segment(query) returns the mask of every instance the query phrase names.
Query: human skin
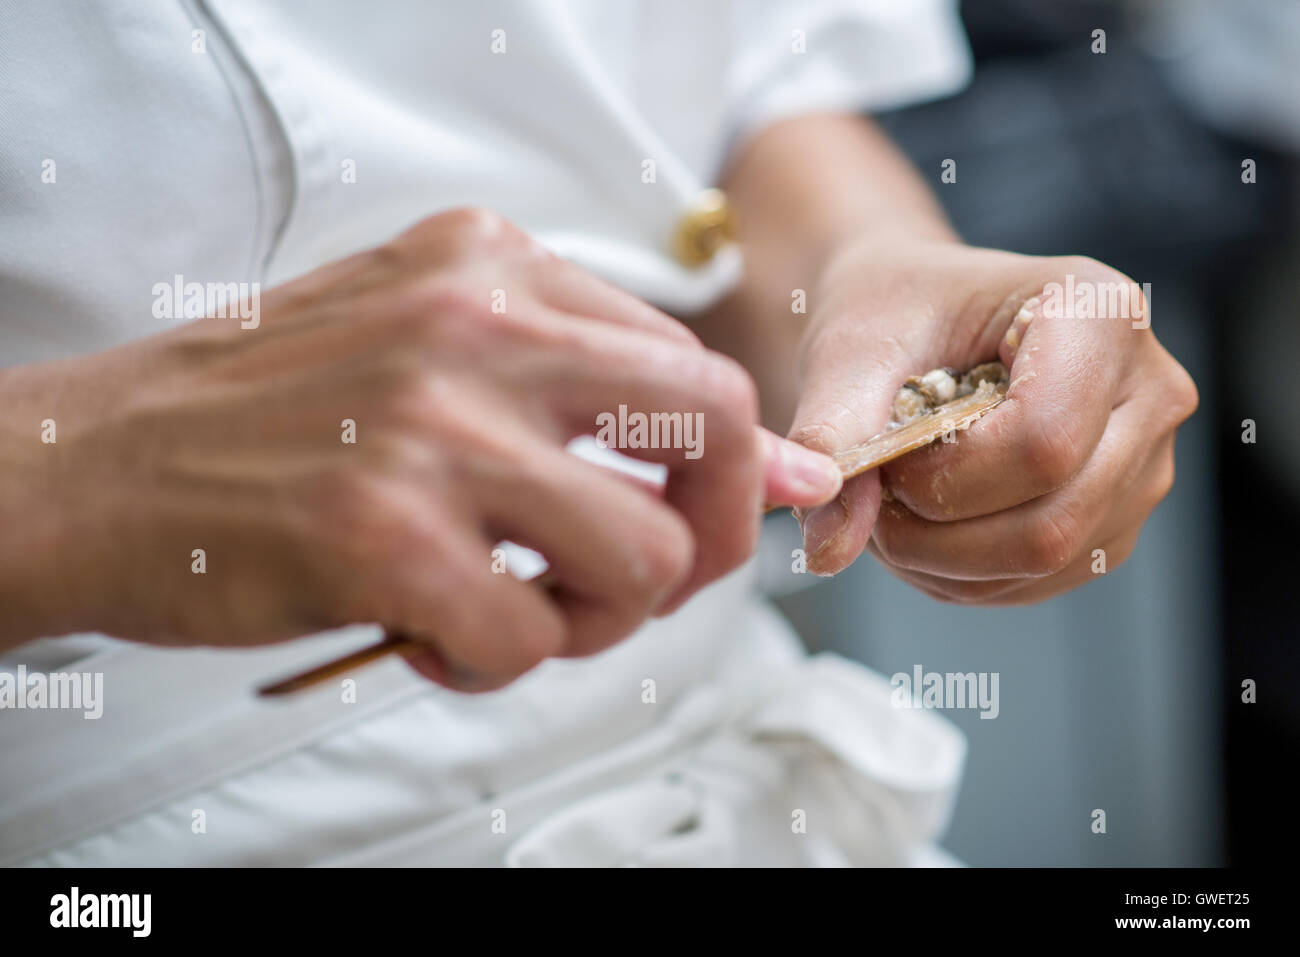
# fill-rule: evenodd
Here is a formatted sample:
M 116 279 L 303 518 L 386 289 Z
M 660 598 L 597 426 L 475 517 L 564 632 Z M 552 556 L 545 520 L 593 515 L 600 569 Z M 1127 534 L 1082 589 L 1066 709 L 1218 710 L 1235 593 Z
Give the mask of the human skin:
M 999 357 L 1011 370 L 1006 403 L 964 432 L 849 481 L 833 503 L 799 513 L 810 572 L 839 573 L 867 549 L 895 574 L 939 600 L 983 605 L 1039 601 L 1093 579 L 1096 548 L 1104 550 L 1108 572 L 1132 553 L 1143 521 L 1173 484 L 1175 430 L 1197 407 L 1196 387 L 1142 319 L 1045 317 L 1041 296 L 1047 283 L 1129 283 L 1129 277 L 1086 257 L 1032 257 L 964 246 L 947 223 L 927 186 L 872 124 L 856 117 L 823 114 L 791 120 L 764 130 L 741 149 L 724 182 L 744 227 L 749 272 L 743 285 L 693 326 L 707 344 L 717 345 L 745 333 L 742 358 L 758 377 L 768 425 L 802 444 L 830 453 L 864 442 L 887 425 L 893 395 L 907 376 L 943 366 L 963 369 Z M 807 292 L 807 316 L 791 313 L 793 289 Z
M 983 603 L 1040 600 L 1087 580 L 1093 547 L 1106 547 L 1111 570 L 1129 553 L 1144 519 L 1172 482 L 1174 429 L 1196 408 L 1195 386 L 1150 332 L 1117 320 L 1034 320 L 1013 353 L 1004 338 L 1022 304 L 1065 274 L 1107 280 L 1122 277 L 1093 260 L 1035 258 L 962 246 L 927 187 L 870 122 L 830 114 L 786 121 L 761 132 L 737 152 L 723 184 L 740 211 L 748 266 L 743 283 L 714 309 L 685 326 L 546 253 L 495 214 L 476 210 L 440 214 L 381 248 L 329 266 L 263 296 L 260 334 L 214 318 L 100 354 L 0 371 L 0 608 L 0 646 L 85 629 L 166 644 L 261 644 L 353 622 L 378 622 L 428 642 L 430 653 L 411 662 L 431 679 L 466 690 L 500 686 L 549 656 L 591 654 L 676 606 L 751 554 L 762 502 L 799 506 L 810 570 L 831 575 L 869 549 L 898 575 L 939 599 Z M 908 375 L 945 364 L 962 368 L 997 356 L 1011 365 L 1008 402 L 961 436 L 840 485 L 824 455 L 801 459 L 799 447 L 830 453 L 869 438 L 886 424 L 892 394 Z M 563 442 L 620 405 L 706 414 L 706 455 L 686 462 L 678 450 L 636 452 L 670 467 L 663 497 L 562 453 Z M 555 568 L 561 587 L 549 593 L 490 572 L 488 549 L 503 537 L 540 549 Z M 39 422 L 57 419 L 58 444 L 39 444 Z M 357 445 L 339 442 L 341 419 L 357 421 Z M 807 291 L 809 315 L 790 312 L 792 289 Z M 490 312 L 493 288 L 508 290 L 508 314 Z M 207 574 L 191 574 L 192 548 L 207 549 Z M 799 444 L 784 443 L 757 426 L 760 394 L 765 422 Z M 882 482 L 896 499 L 881 510 Z
M 260 324 L 244 330 L 238 318 L 208 318 L 104 352 L 0 371 L 0 605 L 5 646 L 40 636 L 90 630 L 158 644 L 256 645 L 356 622 L 376 622 L 430 644 L 412 663 L 432 679 L 470 691 L 499 686 L 547 657 L 597 652 L 733 568 L 753 552 L 763 503 L 814 504 L 833 497 L 841 482 L 831 460 L 759 429 L 754 382 L 734 360 L 707 349 L 678 321 L 552 255 L 499 216 L 478 209 L 436 215 L 381 247 L 335 263 L 261 296 Z M 594 432 L 597 416 L 622 404 L 634 409 L 703 414 L 703 454 L 692 461 L 679 449 L 628 450 L 669 470 L 665 488 L 654 490 L 563 451 L 569 438 Z M 558 585 L 548 592 L 492 570 L 491 547 L 503 538 L 543 551 Z M 53 445 L 39 439 L 45 418 L 58 427 Z M 203 548 L 206 570 L 195 575 L 190 555 Z M 491 309 L 496 288 L 507 293 L 505 313 Z M 342 441 L 345 419 L 355 421 L 356 443 Z

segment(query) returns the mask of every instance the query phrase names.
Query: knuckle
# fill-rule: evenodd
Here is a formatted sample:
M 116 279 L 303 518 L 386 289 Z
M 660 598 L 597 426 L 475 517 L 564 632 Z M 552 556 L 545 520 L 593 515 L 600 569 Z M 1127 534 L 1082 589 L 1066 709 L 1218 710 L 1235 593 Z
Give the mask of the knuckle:
M 828 423 L 822 421 L 796 425 L 787 436 L 789 440 L 815 450 L 829 454 L 846 447 L 848 443 L 842 432 Z
M 642 536 L 642 555 L 646 571 L 645 576 L 653 592 L 657 594 L 682 583 L 692 568 L 695 556 L 694 542 L 688 527 L 684 521 L 674 515 L 656 520 L 648 529 L 648 534 Z
M 512 223 L 496 211 L 476 206 L 464 206 L 450 209 L 435 215 L 416 228 L 428 227 L 451 234 L 458 242 L 468 246 L 481 247 L 514 240 L 519 232 Z
M 483 207 L 465 206 L 442 211 L 415 224 L 391 242 L 389 254 L 405 261 L 427 265 L 460 259 L 472 254 L 501 253 L 514 249 L 531 248 L 532 242 L 520 229 L 499 213 Z
M 1071 479 L 1082 462 L 1082 444 L 1074 427 L 1063 417 L 1037 418 L 1027 440 L 1023 445 L 1021 467 L 1039 494 L 1044 494 L 1063 485 Z
M 758 402 L 758 388 L 749 374 L 735 359 L 715 353 L 706 353 L 687 363 L 685 378 L 694 384 L 702 398 L 728 422 L 749 424 L 757 420 Z
M 556 616 L 528 616 L 526 621 L 512 623 L 513 659 L 509 669 L 511 678 L 518 677 L 542 662 L 561 653 L 566 643 L 565 629 Z
M 1199 407 L 1199 391 L 1192 377 L 1180 363 L 1170 357 L 1169 362 L 1171 367 L 1168 373 L 1168 382 L 1165 387 L 1169 406 L 1175 416 L 1175 423 L 1180 424 L 1192 416 Z
M 1080 523 L 1071 513 L 1059 508 L 1043 508 L 1021 543 L 1021 570 L 1032 577 L 1045 577 L 1064 570 L 1078 552 L 1084 540 L 1084 532 Z
M 1148 512 L 1154 508 L 1167 497 L 1174 485 L 1176 473 L 1175 458 L 1171 449 L 1161 454 L 1146 502 Z

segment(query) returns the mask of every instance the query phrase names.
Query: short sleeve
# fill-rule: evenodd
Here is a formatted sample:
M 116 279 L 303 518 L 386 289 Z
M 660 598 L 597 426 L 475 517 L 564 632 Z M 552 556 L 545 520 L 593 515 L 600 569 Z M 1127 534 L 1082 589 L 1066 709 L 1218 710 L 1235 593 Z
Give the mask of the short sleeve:
M 734 48 L 728 82 L 728 140 L 733 143 L 780 119 L 811 112 L 843 111 L 866 112 L 898 107 L 955 92 L 968 82 L 972 69 L 971 54 L 953 0 L 810 0 L 794 3 L 784 0 L 741 0 L 735 5 Z

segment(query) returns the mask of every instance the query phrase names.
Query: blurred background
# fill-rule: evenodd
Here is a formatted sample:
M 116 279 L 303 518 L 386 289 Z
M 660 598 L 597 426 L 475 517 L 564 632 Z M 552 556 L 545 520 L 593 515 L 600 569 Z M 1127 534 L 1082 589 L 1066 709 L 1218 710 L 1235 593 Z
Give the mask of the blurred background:
M 967 242 L 1043 255 L 1075 253 L 1093 256 L 1152 286 L 1153 327 L 1201 388 L 1201 410 L 1179 433 L 1175 490 L 1153 515 L 1131 560 L 1080 590 L 1035 608 L 977 609 L 938 604 L 894 579 L 868 558 L 829 582 L 788 573 L 799 531 L 787 515 L 770 518 L 763 557 L 765 581 L 810 646 L 857 658 L 880 672 L 999 672 L 1001 713 L 983 721 L 974 710 L 945 712 L 969 737 L 969 766 L 946 847 L 969 865 L 1111 865 L 1168 866 L 1281 863 L 1296 846 L 1278 772 L 1300 755 L 1300 662 L 1295 549 L 1300 535 L 1300 402 L 1293 371 L 1300 354 L 1300 5 L 1291 0 L 1172 0 L 1161 2 L 966 0 L 961 9 L 977 62 L 974 83 L 956 97 L 879 118 L 932 183 Z M 957 159 L 957 184 L 938 184 L 940 163 Z M 1106 810 L 1106 834 L 1090 830 L 1095 808 Z M 1242 702 L 1242 681 L 1257 683 L 1257 703 Z M 1256 443 L 1242 442 L 1245 419 L 1256 422 Z M 1255 160 L 1255 184 L 1242 182 L 1245 159 Z M 1105 30 L 1106 53 L 1092 52 L 1097 29 Z

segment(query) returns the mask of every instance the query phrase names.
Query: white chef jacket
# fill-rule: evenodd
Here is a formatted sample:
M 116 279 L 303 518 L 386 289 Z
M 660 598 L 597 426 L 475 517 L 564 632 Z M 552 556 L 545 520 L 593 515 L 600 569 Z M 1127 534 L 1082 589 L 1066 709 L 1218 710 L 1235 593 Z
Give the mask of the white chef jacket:
M 95 351 L 165 329 L 151 307 L 158 281 L 278 283 L 389 237 L 438 210 L 471 204 L 498 210 L 555 251 L 660 306 L 686 315 L 716 300 L 744 268 L 735 247 L 691 270 L 670 255 L 674 227 L 744 138 L 771 121 L 806 111 L 886 108 L 952 90 L 966 79 L 970 62 L 950 0 L 782 2 L 700 0 L 294 3 L 289 0 L 0 0 L 0 365 Z M 754 595 L 744 569 L 611 650 L 587 660 L 547 662 L 502 692 L 469 697 L 431 686 L 391 660 L 356 673 L 355 701 L 330 684 L 287 701 L 257 701 L 254 685 L 374 640 L 377 629 L 358 627 L 259 650 L 157 649 L 90 635 L 35 641 L 0 658 L 0 668 L 103 672 L 104 716 L 92 722 L 76 711 L 0 710 L 0 864 L 475 864 L 898 863 L 916 860 L 945 825 L 965 750 L 959 733 L 931 713 L 891 708 L 885 680 L 834 656 L 805 657 L 785 623 Z

